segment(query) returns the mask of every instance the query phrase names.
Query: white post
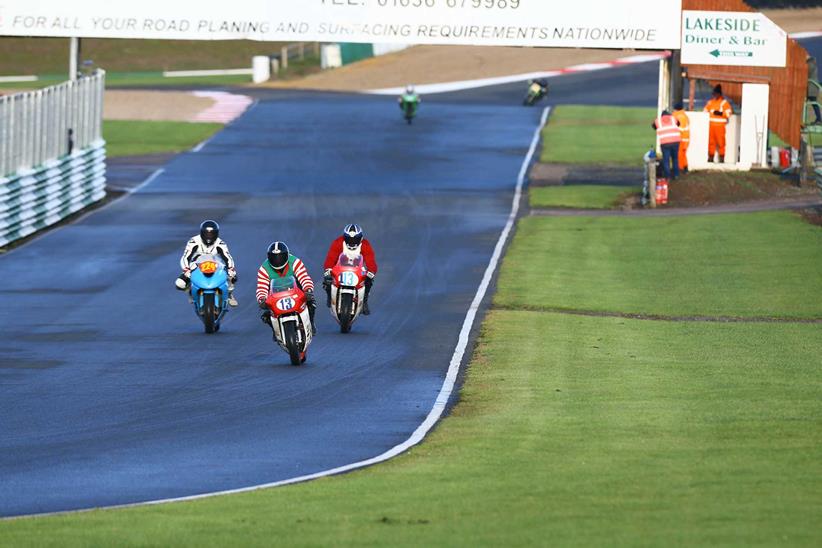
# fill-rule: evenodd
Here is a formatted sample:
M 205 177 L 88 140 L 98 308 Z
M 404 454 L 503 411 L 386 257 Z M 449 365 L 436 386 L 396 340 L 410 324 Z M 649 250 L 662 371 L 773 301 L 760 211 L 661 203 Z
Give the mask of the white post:
M 670 87 L 670 83 L 669 58 L 664 58 L 659 61 L 658 94 L 657 117 L 661 116 L 662 111 L 666 109 L 669 101 Z M 661 154 L 661 149 L 657 138 L 656 147 L 657 156 Z
M 80 39 L 76 37 L 72 37 L 70 40 L 69 67 L 69 79 L 72 81 L 76 80 L 78 75 L 79 69 L 80 45 Z

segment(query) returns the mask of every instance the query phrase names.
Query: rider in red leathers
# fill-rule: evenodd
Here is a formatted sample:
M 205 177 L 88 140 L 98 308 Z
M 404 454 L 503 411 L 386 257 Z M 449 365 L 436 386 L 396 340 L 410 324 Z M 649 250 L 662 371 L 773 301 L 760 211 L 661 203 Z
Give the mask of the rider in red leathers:
M 344 253 L 353 257 L 359 255 L 363 257 L 367 271 L 367 276 L 365 282 L 365 295 L 362 314 L 366 315 L 370 314 L 368 299 L 373 282 L 378 270 L 375 254 L 369 240 L 365 238 L 362 228 L 356 224 L 349 224 L 343 229 L 343 234 L 332 242 L 324 263 L 324 278 L 323 285 L 327 295 L 327 307 L 331 307 L 331 270 L 337 263 L 339 256 Z

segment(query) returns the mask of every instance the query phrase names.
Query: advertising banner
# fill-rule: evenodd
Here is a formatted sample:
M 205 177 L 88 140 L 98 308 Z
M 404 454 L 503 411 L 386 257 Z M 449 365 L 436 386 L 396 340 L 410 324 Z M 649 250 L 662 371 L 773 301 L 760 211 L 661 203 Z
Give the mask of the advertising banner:
M 682 11 L 681 63 L 687 64 L 784 67 L 786 63 L 787 33 L 761 13 L 743 12 Z
M 243 39 L 270 41 L 372 42 L 387 43 L 489 45 L 608 48 L 671 49 L 679 47 L 681 0 L 514 0 L 235 0 L 223 2 L 196 0 L 143 0 L 132 2 L 109 0 L 0 0 L 0 35 L 15 36 L 220 40 Z

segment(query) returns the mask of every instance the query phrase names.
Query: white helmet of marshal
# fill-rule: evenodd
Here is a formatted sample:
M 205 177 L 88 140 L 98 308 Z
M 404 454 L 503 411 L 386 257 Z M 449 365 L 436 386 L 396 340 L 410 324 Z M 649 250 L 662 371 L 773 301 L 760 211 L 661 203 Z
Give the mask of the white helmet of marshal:
M 352 223 L 345 226 L 343 233 L 344 242 L 343 251 L 345 255 L 351 258 L 355 258 L 361 254 L 361 249 L 363 238 L 364 237 L 362 228 L 357 224 Z

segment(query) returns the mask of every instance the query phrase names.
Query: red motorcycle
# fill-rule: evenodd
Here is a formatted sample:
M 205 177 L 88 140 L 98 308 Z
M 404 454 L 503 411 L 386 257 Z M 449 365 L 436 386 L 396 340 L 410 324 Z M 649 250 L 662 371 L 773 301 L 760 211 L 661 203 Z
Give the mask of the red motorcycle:
M 275 340 L 289 355 L 292 365 L 299 365 L 305 362 L 307 349 L 312 339 L 311 323 L 305 295 L 293 277 L 289 276 L 282 278 L 276 278 L 271 281 L 270 291 L 265 303 L 271 312 L 270 321 Z
M 350 257 L 343 253 L 339 257 L 337 263 L 332 269 L 331 302 L 331 313 L 339 324 L 342 333 L 348 333 L 352 325 L 361 312 L 363 307 L 365 291 L 365 283 L 367 272 L 362 256 Z

